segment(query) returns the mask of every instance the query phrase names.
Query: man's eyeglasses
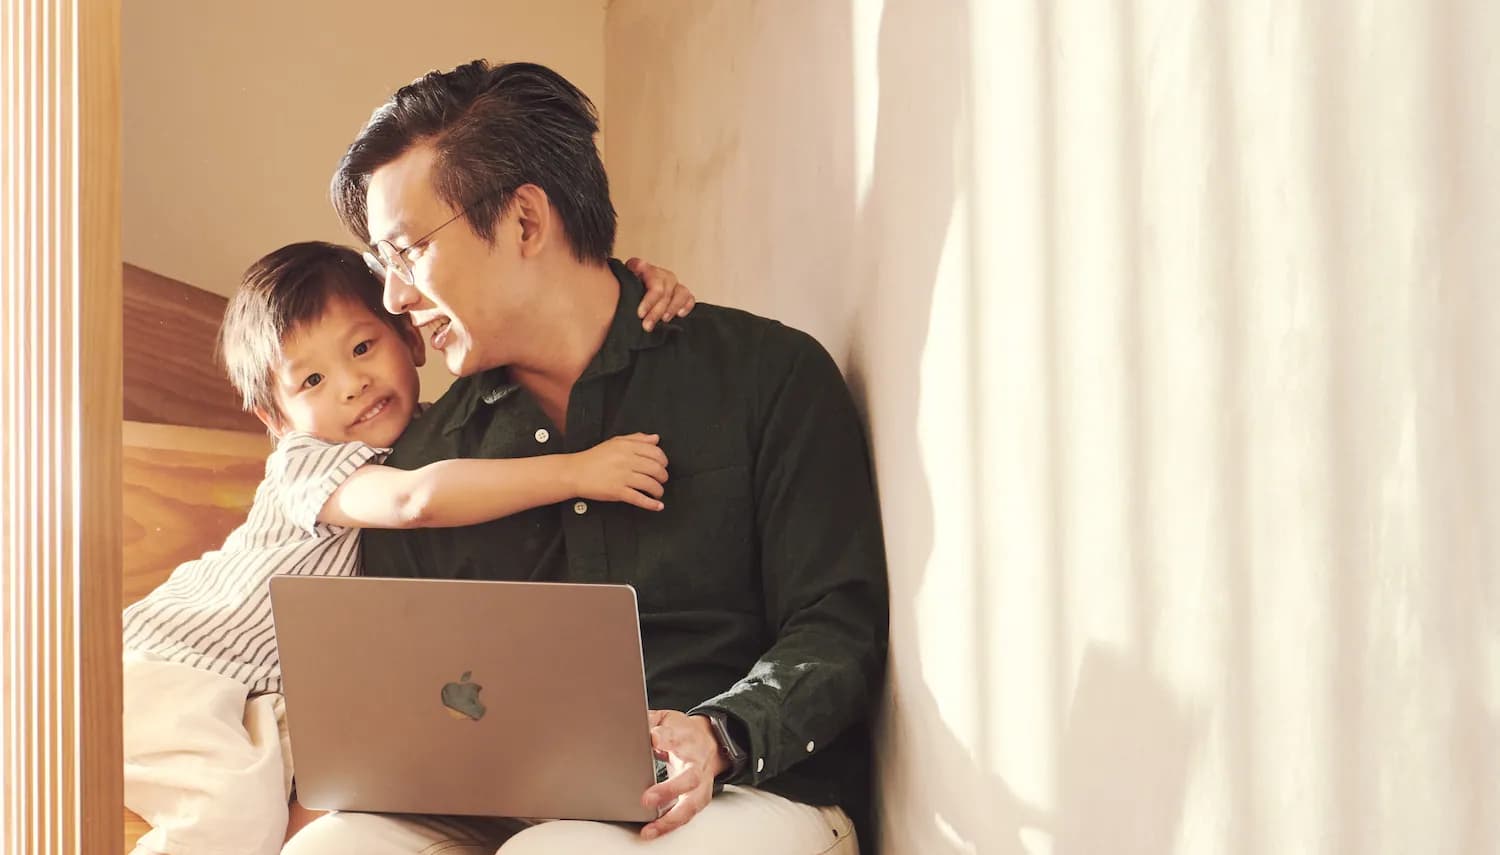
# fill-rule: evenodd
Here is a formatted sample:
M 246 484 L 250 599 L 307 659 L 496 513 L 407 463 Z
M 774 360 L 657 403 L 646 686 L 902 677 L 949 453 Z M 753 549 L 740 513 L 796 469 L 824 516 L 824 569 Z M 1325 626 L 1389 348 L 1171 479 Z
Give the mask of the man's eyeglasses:
M 376 252 L 364 251 L 362 255 L 368 267 L 382 282 L 386 279 L 388 271 L 395 273 L 399 279 L 409 285 L 415 285 L 414 276 L 407 254 L 412 250 L 427 243 L 438 232 L 467 213 L 480 199 L 463 208 L 451 218 L 430 231 L 404 248 L 396 249 L 390 241 L 382 239 L 372 246 Z

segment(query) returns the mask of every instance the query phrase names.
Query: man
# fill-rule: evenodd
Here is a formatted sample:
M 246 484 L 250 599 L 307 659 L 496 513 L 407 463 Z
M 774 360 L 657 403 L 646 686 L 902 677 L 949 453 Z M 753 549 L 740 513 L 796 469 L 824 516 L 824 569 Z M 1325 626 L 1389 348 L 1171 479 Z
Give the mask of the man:
M 554 72 L 533 64 L 475 62 L 404 86 L 373 115 L 340 164 L 332 189 L 336 209 L 385 275 L 386 308 L 408 314 L 459 380 L 400 440 L 386 464 L 408 468 L 451 457 L 517 457 L 587 448 L 605 437 L 637 431 L 657 433 L 671 462 L 663 512 L 652 514 L 579 500 L 460 530 L 366 533 L 364 559 L 369 575 L 630 583 L 638 594 L 654 745 L 670 776 L 642 794 L 643 803 L 671 809 L 644 827 L 568 821 L 537 824 L 509 837 L 507 823 L 337 814 L 321 818 L 295 837 L 286 852 L 610 853 L 646 847 L 655 852 L 857 852 L 850 816 L 863 820 L 868 810 L 870 720 L 885 665 L 887 598 L 881 529 L 859 420 L 837 366 L 813 338 L 772 321 L 712 305 L 643 330 L 635 313 L 642 287 L 611 255 L 616 221 L 595 142 L 598 115 L 586 96 Z

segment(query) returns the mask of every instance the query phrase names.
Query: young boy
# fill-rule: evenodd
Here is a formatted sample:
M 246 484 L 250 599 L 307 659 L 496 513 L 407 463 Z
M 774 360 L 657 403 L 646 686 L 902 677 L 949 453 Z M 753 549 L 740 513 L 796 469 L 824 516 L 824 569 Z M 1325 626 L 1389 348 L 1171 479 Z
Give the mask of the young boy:
M 359 565 L 359 528 L 463 526 L 576 497 L 627 502 L 647 511 L 661 510 L 667 460 L 652 434 L 614 437 L 584 452 L 502 460 L 448 460 L 408 472 L 377 464 L 419 411 L 417 370 L 425 356 L 421 338 L 405 317 L 390 316 L 380 304 L 381 285 L 353 250 L 322 243 L 301 243 L 279 249 L 252 265 L 227 309 L 220 333 L 220 353 L 236 390 L 277 439 L 246 521 L 215 551 L 179 566 L 162 586 L 124 612 L 124 737 L 126 805 L 152 824 L 137 853 L 278 853 L 285 833 L 293 769 L 283 720 L 279 664 L 266 582 L 276 574 L 354 575 Z M 686 314 L 694 298 L 669 273 L 642 265 L 649 288 L 640 312 L 648 323 Z

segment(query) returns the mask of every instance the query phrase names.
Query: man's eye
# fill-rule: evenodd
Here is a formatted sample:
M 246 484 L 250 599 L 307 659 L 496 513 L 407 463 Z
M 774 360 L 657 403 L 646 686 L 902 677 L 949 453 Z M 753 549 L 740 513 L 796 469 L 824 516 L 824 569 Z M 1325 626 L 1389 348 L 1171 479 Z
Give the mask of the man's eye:
M 315 373 L 308 376 L 305 380 L 303 385 L 307 388 L 315 387 L 321 383 L 323 378 L 321 374 Z
M 353 351 L 355 355 L 362 355 L 369 351 L 373 344 L 372 340 L 366 340 L 359 343 L 354 347 Z

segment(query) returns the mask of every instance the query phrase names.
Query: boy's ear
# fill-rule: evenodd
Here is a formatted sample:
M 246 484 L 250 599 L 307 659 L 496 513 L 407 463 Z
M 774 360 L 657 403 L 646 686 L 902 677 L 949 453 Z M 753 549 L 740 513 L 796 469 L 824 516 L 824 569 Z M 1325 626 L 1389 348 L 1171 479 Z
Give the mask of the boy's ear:
M 416 367 L 422 367 L 425 363 L 425 347 L 421 333 L 414 325 L 409 315 L 402 315 L 399 319 L 399 329 L 403 339 L 410 350 L 413 363 Z
M 255 406 L 252 411 L 265 426 L 270 433 L 279 440 L 284 434 L 284 427 L 281 419 L 276 415 L 259 406 Z

